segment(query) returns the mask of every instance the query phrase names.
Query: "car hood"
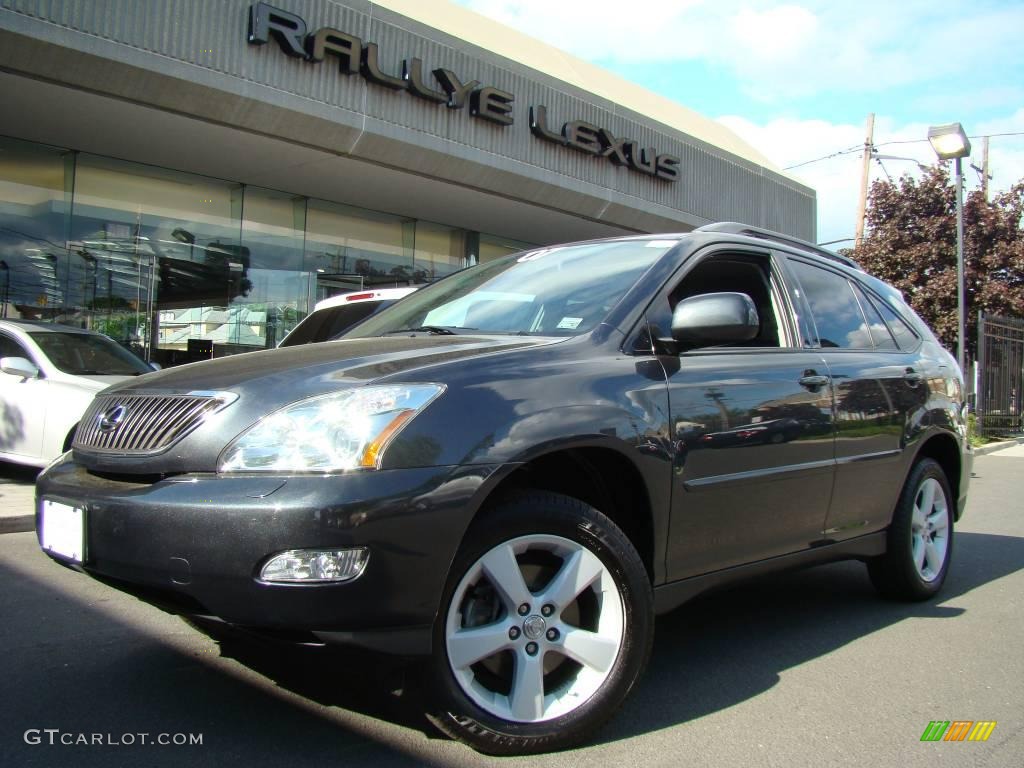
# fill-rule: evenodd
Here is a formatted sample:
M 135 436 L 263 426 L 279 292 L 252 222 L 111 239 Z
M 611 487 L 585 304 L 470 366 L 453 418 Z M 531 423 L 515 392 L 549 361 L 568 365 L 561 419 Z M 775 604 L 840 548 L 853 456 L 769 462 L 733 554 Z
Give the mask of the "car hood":
M 434 336 L 418 334 L 327 342 L 245 354 L 166 369 L 114 386 L 101 395 L 105 400 L 116 395 L 165 395 L 204 392 L 230 392 L 234 401 L 168 449 L 154 456 L 100 453 L 76 447 L 75 458 L 93 470 L 145 474 L 169 474 L 215 470 L 217 456 L 232 439 L 272 411 L 301 399 L 375 381 L 444 381 L 444 367 L 472 358 L 500 355 L 523 348 L 557 343 L 565 339 L 507 336 Z
M 242 396 L 259 394 L 264 402 L 281 399 L 286 402 L 338 389 L 340 385 L 353 385 L 402 374 L 430 366 L 547 343 L 556 340 L 509 336 L 433 336 L 418 334 L 409 336 L 395 336 L 335 341 L 255 352 L 165 369 L 116 387 L 111 391 L 124 392 L 131 390 L 171 392 L 210 391 L 230 391 Z
M 139 377 L 134 376 L 118 375 L 76 375 L 69 378 L 84 389 L 92 390 L 97 392 L 115 384 L 127 381 L 135 380 Z

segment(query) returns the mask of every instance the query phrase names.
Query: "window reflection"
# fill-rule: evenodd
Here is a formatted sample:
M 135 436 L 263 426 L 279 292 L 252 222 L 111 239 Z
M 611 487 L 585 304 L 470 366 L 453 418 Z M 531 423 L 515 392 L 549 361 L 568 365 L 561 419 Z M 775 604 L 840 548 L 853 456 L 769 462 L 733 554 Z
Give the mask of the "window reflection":
M 66 247 L 66 229 L 69 210 L 66 173 L 74 164 L 67 151 L 10 139 L 0 140 L 0 315 L 9 318 L 46 319 L 69 319 L 75 313 L 64 306 L 69 277 Z
M 244 303 L 251 314 L 246 319 L 262 321 L 249 325 L 256 327 L 260 348 L 273 348 L 311 309 L 311 300 L 315 300 L 315 271 L 307 268 L 304 262 L 304 234 L 306 226 L 307 199 L 303 197 L 249 186 L 245 188 L 242 223 L 242 245 L 248 250 L 250 257 L 249 278 L 254 286 L 248 297 L 235 299 L 235 304 L 240 307 Z
M 161 168 L 0 137 L 0 313 L 7 317 L 48 320 L 102 331 L 143 358 L 168 365 L 275 346 L 323 298 L 347 291 L 427 283 L 476 262 L 523 249 L 529 245 L 442 225 Z
M 78 156 L 70 244 L 90 270 L 92 301 L 88 304 L 91 327 L 105 333 L 146 358 L 165 364 L 185 363 L 196 320 L 201 320 L 205 338 L 210 330 L 220 330 L 223 336 L 213 341 L 227 347 L 231 342 L 227 329 L 219 329 L 230 320 L 229 306 L 236 297 L 247 295 L 253 286 L 248 278 L 248 253 L 239 243 L 241 186 L 217 180 L 88 155 Z M 248 335 L 242 343 L 250 347 Z
M 506 238 L 500 238 L 482 233 L 479 237 L 479 251 L 478 259 L 480 263 L 486 263 L 527 248 L 531 247 L 531 244 Z
M 358 290 L 371 287 L 396 287 L 410 284 L 413 280 L 413 222 L 398 217 L 327 202 L 310 200 L 307 217 L 305 264 L 317 274 L 318 299 L 349 290 Z
M 464 230 L 421 221 L 416 223 L 415 234 L 414 266 L 412 278 L 414 283 L 420 283 L 437 279 L 460 269 L 466 265 L 466 234 Z

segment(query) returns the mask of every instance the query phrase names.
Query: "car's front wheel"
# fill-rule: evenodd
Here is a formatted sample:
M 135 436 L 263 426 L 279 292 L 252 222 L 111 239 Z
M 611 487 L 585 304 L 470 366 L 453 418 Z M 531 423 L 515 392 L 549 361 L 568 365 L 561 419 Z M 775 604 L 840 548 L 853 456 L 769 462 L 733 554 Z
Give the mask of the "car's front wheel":
M 524 754 L 562 749 L 586 738 L 616 710 L 642 673 L 649 654 L 653 633 L 652 586 L 634 545 L 610 519 L 581 501 L 551 493 L 536 492 L 514 496 L 485 513 L 472 527 L 454 563 L 435 631 L 435 653 L 432 661 L 436 700 L 432 720 L 445 732 L 483 752 L 494 754 Z

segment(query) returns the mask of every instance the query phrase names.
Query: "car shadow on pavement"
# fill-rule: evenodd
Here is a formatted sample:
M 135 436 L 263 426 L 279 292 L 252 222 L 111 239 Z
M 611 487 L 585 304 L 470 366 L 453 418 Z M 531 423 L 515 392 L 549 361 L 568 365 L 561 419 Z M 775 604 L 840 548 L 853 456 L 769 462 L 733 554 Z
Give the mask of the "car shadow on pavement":
M 750 699 L 773 687 L 785 671 L 905 619 L 919 617 L 941 619 L 959 617 L 964 610 L 943 604 L 979 586 L 1024 568 L 1024 538 L 957 532 L 955 564 L 939 600 L 912 604 L 886 601 L 875 593 L 862 563 L 848 562 L 780 574 L 701 596 L 658 620 L 650 667 L 621 710 L 597 737 L 600 742 L 616 741 L 686 722 Z M 220 652 L 269 678 L 282 687 L 322 705 L 348 709 L 422 731 L 428 738 L 439 737 L 422 714 L 429 693 L 421 688 L 418 664 L 357 649 L 294 648 L 255 638 L 219 625 L 206 630 L 220 642 Z
M 314 763 L 403 768 L 448 763 L 433 753 L 445 745 L 423 737 L 427 721 L 391 686 L 396 660 L 363 652 L 323 653 L 323 649 L 277 645 L 226 632 L 213 644 L 176 619 L 49 561 L 35 550 L 32 564 L 0 562 L 1 583 L 18 586 L 0 593 L 0 639 L 5 649 L 2 669 L 5 689 L 19 694 L 0 705 L 0 765 L 65 764 L 73 760 L 76 766 L 132 765 L 214 767 L 227 764 Z M 28 741 L 27 731 L 58 728 L 61 733 L 112 736 L 115 743 L 77 747 Z M 143 746 L 139 733 L 154 738 L 160 733 L 202 735 L 201 745 L 175 748 Z M 117 743 L 124 734 L 134 735 L 134 744 Z
M 199 619 L 186 619 L 188 623 L 218 643 L 222 657 L 233 659 L 275 682 L 278 686 L 324 706 L 339 707 L 420 731 L 430 737 L 439 736 L 424 716 L 424 702 L 419 684 L 421 662 L 354 647 L 332 647 L 300 645 L 255 634 L 220 623 Z
M 41 471 L 41 469 L 37 467 L 28 466 L 5 461 L 0 461 L 0 484 L 15 484 L 34 485 L 36 478 Z
M 0 611 L 7 617 L 0 630 L 7 652 L 5 680 L 15 690 L 36 692 L 11 713 L 3 730 L 13 729 L 0 748 L 0 764 L 25 764 L 21 731 L 33 727 L 57 727 L 85 732 L 167 730 L 205 732 L 202 752 L 118 749 L 118 757 L 157 764 L 220 765 L 224 762 L 327 759 L 377 766 L 450 765 L 463 762 L 472 753 L 442 742 L 423 715 L 425 692 L 416 684 L 419 665 L 365 650 L 286 646 L 220 625 L 202 625 L 215 644 L 190 638 L 191 630 L 118 592 L 96 592 L 87 578 L 48 562 L 34 567 L 0 565 L 0 580 L 19 587 L 0 597 Z M 777 684 L 783 672 L 908 618 L 954 619 L 964 610 L 946 604 L 978 587 L 1024 568 L 1024 538 L 958 532 L 956 561 L 940 601 L 914 604 L 891 603 L 877 598 L 861 563 L 843 563 L 775 576 L 700 597 L 660 620 L 649 670 L 620 711 L 596 738 L 600 742 L 614 742 L 684 723 L 758 696 Z M 110 750 L 83 753 L 80 765 L 103 764 Z M 67 691 L 84 692 L 90 704 L 83 707 L 81 697 L 65 695 Z
M 626 738 L 687 722 L 750 699 L 774 687 L 782 672 L 829 653 L 853 641 L 908 618 L 948 619 L 960 616 L 965 610 L 946 604 L 976 588 L 1024 568 L 1024 537 L 957 532 L 955 560 L 944 589 L 937 599 L 921 603 L 890 602 L 879 597 L 872 586 L 863 563 L 847 562 L 775 575 L 726 590 L 708 593 L 657 620 L 655 645 L 646 675 L 599 738 L 603 742 Z

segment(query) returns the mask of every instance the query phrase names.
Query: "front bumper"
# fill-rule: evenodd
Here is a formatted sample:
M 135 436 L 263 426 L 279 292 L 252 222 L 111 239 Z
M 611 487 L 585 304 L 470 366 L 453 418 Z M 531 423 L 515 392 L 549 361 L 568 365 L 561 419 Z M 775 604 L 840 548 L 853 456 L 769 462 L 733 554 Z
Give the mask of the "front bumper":
M 36 525 L 39 534 L 43 498 L 84 509 L 85 545 L 82 570 L 123 590 L 180 613 L 213 616 L 230 623 L 254 628 L 310 632 L 325 640 L 378 645 L 388 633 L 405 633 L 395 647 L 402 652 L 429 653 L 430 631 L 451 562 L 475 510 L 473 500 L 494 467 L 441 467 L 356 473 L 344 475 L 184 475 L 145 484 L 96 476 L 67 458 L 42 473 L 37 482 Z M 269 584 L 258 581 L 259 568 L 271 554 L 291 549 L 368 547 L 371 556 L 363 575 L 352 581 L 333 584 Z

